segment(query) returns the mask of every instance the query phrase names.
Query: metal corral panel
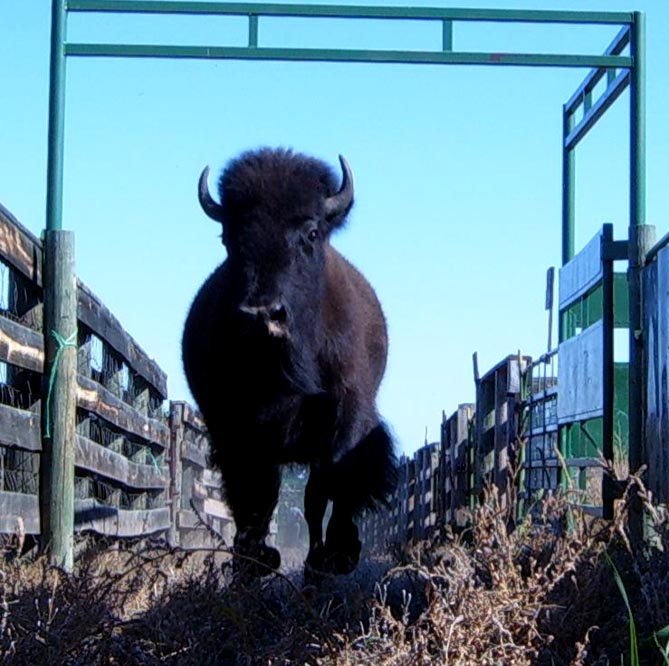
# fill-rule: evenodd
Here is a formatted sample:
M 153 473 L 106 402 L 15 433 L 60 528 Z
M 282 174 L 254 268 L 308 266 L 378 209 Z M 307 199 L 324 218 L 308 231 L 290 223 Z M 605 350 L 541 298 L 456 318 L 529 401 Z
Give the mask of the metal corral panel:
M 560 344 L 558 353 L 560 361 L 560 386 L 557 405 L 558 423 L 563 424 L 595 418 L 603 416 L 603 322 L 600 320 L 576 336 Z
M 646 333 L 647 393 L 646 438 L 648 470 L 648 486 L 655 500 L 661 503 L 669 502 L 669 427 L 669 248 L 664 248 L 658 253 L 656 261 L 644 270 L 643 280 L 644 298 L 644 329 Z
M 564 310 L 571 304 L 584 295 L 599 283 L 603 277 L 602 246 L 602 236 L 601 231 L 570 261 L 559 270 L 559 309 Z

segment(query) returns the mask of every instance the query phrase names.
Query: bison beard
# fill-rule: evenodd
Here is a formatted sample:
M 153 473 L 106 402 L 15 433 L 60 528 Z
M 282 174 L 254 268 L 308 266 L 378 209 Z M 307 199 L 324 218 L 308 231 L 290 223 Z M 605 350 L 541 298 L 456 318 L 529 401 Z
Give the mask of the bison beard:
M 296 462 L 309 465 L 310 472 L 305 494 L 305 515 L 309 529 L 308 568 L 344 574 L 356 567 L 361 547 L 354 519 L 364 509 L 373 509 L 388 499 L 396 483 L 397 463 L 391 439 L 376 410 L 375 398 L 385 367 L 387 348 L 386 323 L 375 293 L 365 278 L 329 244 L 329 235 L 342 225 L 353 203 L 352 173 L 342 157 L 343 180 L 339 189 L 333 172 L 321 161 L 285 150 L 264 149 L 244 154 L 227 167 L 219 181 L 220 204 L 209 195 L 204 171 L 199 184 L 200 203 L 207 214 L 221 224 L 228 257 L 202 286 L 191 307 L 184 330 L 183 357 L 187 379 L 209 430 L 213 459 L 222 472 L 226 497 L 237 526 L 235 549 L 242 557 L 236 560 L 238 571 L 259 576 L 280 565 L 279 552 L 265 543 L 279 491 L 281 464 Z M 328 502 L 332 501 L 332 515 L 323 539 L 323 519 Z

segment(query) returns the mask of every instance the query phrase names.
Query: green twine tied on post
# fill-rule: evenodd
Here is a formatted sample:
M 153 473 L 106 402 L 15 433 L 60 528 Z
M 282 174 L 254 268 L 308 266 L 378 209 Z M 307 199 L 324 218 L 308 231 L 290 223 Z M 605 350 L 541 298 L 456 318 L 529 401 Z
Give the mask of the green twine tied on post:
M 45 438 L 51 438 L 51 404 L 53 389 L 58 371 L 63 350 L 68 347 L 77 348 L 76 340 L 77 334 L 76 330 L 66 339 L 53 329 L 50 334 L 55 340 L 58 347 L 55 354 L 50 373 L 45 411 Z

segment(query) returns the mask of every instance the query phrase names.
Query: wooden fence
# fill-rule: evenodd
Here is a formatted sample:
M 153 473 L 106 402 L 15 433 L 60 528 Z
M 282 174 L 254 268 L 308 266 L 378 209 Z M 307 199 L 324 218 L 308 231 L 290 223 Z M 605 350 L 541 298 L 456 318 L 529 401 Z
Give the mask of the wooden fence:
M 166 374 L 145 353 L 109 311 L 83 283 L 78 282 L 78 358 L 75 473 L 75 530 L 122 537 L 167 536 L 174 545 L 195 546 L 211 542 L 213 534 L 231 538 L 231 521 L 227 508 L 221 501 L 219 476 L 209 468 L 205 428 L 193 410 L 184 403 L 167 403 Z M 41 375 L 44 358 L 42 326 L 42 245 L 5 209 L 0 205 L 0 534 L 21 530 L 28 534 L 39 534 L 39 464 L 41 447 L 40 416 L 48 389 Z
M 560 345 L 533 362 L 530 357 L 508 356 L 480 378 L 475 362 L 476 405 L 461 405 L 450 418 L 443 417 L 441 443 L 420 448 L 412 458 L 401 459 L 401 483 L 390 510 L 364 518 L 361 529 L 369 550 L 379 550 L 391 543 L 404 544 L 430 537 L 448 526 L 457 530 L 467 526 L 485 485 L 496 486 L 502 502 L 513 499 L 520 512 L 530 510 L 537 499 L 564 486 L 572 503 L 585 511 L 608 519 L 627 482 L 631 460 L 645 464 L 645 481 L 656 504 L 669 505 L 669 233 L 649 251 L 643 269 L 642 330 L 645 381 L 644 432 L 640 450 L 632 451 L 627 437 L 630 387 L 628 363 L 617 360 L 614 333 L 617 329 L 629 333 L 627 272 L 614 272 L 614 262 L 627 260 L 628 242 L 614 240 L 611 224 L 605 226 L 560 272 Z
M 626 367 L 602 355 L 607 338 L 603 332 L 627 324 L 615 309 L 626 310 L 624 277 L 612 273 L 612 262 L 623 249 L 606 228 L 561 271 L 561 326 L 574 334 L 534 363 L 528 356 L 509 355 L 481 377 L 475 368 L 476 404 L 462 404 L 451 416 L 442 418 L 441 439 L 401 460 L 399 489 L 389 510 L 367 515 L 360 525 L 367 550 L 427 539 L 447 527 L 465 529 L 486 484 L 496 485 L 503 500 L 513 492 L 525 509 L 539 497 L 565 483 L 574 484 L 587 498 L 579 503 L 599 515 L 606 515 L 605 428 L 598 424 L 606 405 L 605 387 L 615 385 L 617 391 L 608 397 L 611 439 L 608 445 L 613 463 L 626 463 L 627 443 L 624 436 Z M 75 530 L 122 537 L 161 536 L 187 548 L 233 539 L 233 523 L 221 495 L 220 477 L 209 465 L 207 436 L 201 419 L 186 402 L 167 402 L 166 376 L 86 286 L 78 283 L 78 357 L 75 476 Z M 42 245 L 0 205 L 0 533 L 39 534 L 40 415 L 44 401 L 42 311 Z M 645 447 L 641 457 L 648 466 L 648 485 L 658 503 L 669 503 L 669 240 L 664 239 L 652 250 L 643 271 L 647 406 Z M 557 356 L 562 366 L 562 384 L 557 381 Z M 585 374 L 581 356 L 594 366 Z M 615 486 L 609 485 L 609 503 L 614 499 Z M 618 469 L 623 479 L 628 472 L 624 464 Z
M 400 462 L 400 481 L 390 509 L 366 514 L 361 522 L 361 536 L 367 552 L 381 552 L 393 544 L 404 545 L 441 535 L 445 529 L 462 530 L 471 524 L 474 509 L 488 484 L 497 485 L 503 505 L 509 493 L 516 490 L 514 484 L 520 476 L 516 473 L 526 465 L 523 456 L 525 414 L 527 406 L 523 396 L 523 380 L 533 362 L 529 356 L 509 355 L 480 377 L 475 369 L 476 404 L 464 403 L 450 416 L 443 415 L 440 441 L 422 446 L 411 458 L 403 457 Z
M 669 504 L 669 249 L 668 245 L 669 237 L 664 237 L 650 253 L 650 261 L 643 271 L 644 313 L 646 384 L 646 396 L 645 449 L 643 457 L 647 465 L 647 481 L 649 489 L 658 503 Z

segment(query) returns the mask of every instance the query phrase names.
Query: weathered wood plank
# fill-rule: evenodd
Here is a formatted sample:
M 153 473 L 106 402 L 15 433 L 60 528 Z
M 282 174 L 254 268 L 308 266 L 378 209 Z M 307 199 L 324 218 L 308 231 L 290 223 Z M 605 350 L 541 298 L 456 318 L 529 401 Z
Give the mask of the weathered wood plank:
M 182 500 L 183 468 L 182 453 L 185 427 L 183 421 L 184 403 L 171 402 L 169 419 L 170 425 L 169 467 L 170 471 L 169 496 L 170 516 L 170 529 L 168 535 L 168 539 L 171 546 L 179 546 L 181 541 L 177 523 L 178 519 L 178 513 Z
M 194 511 L 187 509 L 183 509 L 178 512 L 178 519 L 177 523 L 179 529 L 184 530 L 203 528 L 202 522 L 198 516 Z M 205 520 L 209 517 L 214 518 L 219 518 L 226 522 L 232 523 L 233 522 L 229 512 L 224 504 L 220 511 L 221 515 L 211 514 L 205 514 L 204 511 L 201 512 L 202 516 Z
M 136 463 L 129 460 L 124 456 L 109 449 L 87 438 L 77 435 L 76 440 L 76 467 L 97 473 L 107 478 L 112 479 L 131 488 L 140 489 L 165 489 L 168 482 L 167 474 L 152 465 Z
M 118 320 L 100 300 L 83 283 L 79 282 L 78 312 L 79 320 L 113 348 L 138 373 L 159 393 L 162 399 L 167 398 L 167 378 L 165 373 L 142 349 L 137 343 L 123 328 Z
M 169 446 L 169 428 L 160 421 L 146 417 L 129 405 L 118 398 L 102 386 L 90 379 L 80 374 L 78 378 L 79 386 L 77 392 L 77 398 L 78 406 L 92 412 L 105 419 L 122 430 L 135 435 L 150 442 L 156 443 L 164 447 Z
M 124 537 L 143 536 L 166 530 L 170 527 L 169 508 L 165 507 L 156 509 L 136 510 L 125 510 L 101 504 L 94 500 L 89 499 L 75 501 L 75 526 L 77 531 L 91 530 L 109 536 Z
M 174 404 L 178 404 L 183 405 L 183 422 L 187 425 L 196 430 L 203 433 L 206 433 L 206 426 L 202 417 L 198 410 L 188 403 L 183 401 Z
M 28 327 L 4 317 L 0 317 L 0 360 L 19 367 L 41 373 L 43 369 L 44 356 L 43 347 L 43 338 L 42 334 Z
M 219 470 L 204 469 L 202 475 L 202 483 L 209 488 L 220 489 L 222 482 L 222 478 Z
M 40 523 L 38 499 L 36 495 L 32 495 L 20 493 L 0 491 L 0 533 L 15 533 L 19 525 L 19 519 L 23 524 L 23 529 L 26 534 L 40 534 Z
M 42 286 L 41 265 L 41 255 L 42 251 L 41 243 L 0 203 L 0 255 L 3 260 L 39 286 Z
M 208 447 L 188 440 L 185 440 L 182 452 L 182 458 L 203 468 L 207 468 L 207 461 Z
M 207 498 L 204 502 L 204 513 L 209 516 L 227 520 L 232 520 L 232 515 L 228 506 L 223 502 L 215 499 Z
M 38 452 L 42 449 L 40 431 L 40 413 L 31 412 L 0 404 L 0 446 L 14 447 L 26 450 Z
M 600 320 L 581 333 L 559 345 L 560 373 L 560 389 L 557 402 L 557 415 L 559 424 L 596 418 L 603 415 L 603 322 Z
M 140 437 L 166 446 L 169 438 L 169 429 L 157 420 L 149 418 L 115 396 L 101 385 L 80 374 L 77 378 L 79 386 L 77 393 L 77 405 L 94 412 L 121 428 Z M 0 317 L 0 360 L 22 368 L 41 373 L 43 369 L 44 354 L 43 349 L 43 338 L 41 334 L 27 327 L 5 318 Z
M 669 248 L 664 247 L 657 254 L 655 262 L 644 269 L 643 278 L 644 300 L 644 317 L 643 328 L 646 336 L 645 345 L 646 383 L 647 406 L 645 420 L 646 444 L 647 484 L 655 500 L 661 503 L 669 503 L 669 476 L 666 471 L 669 467 Z
M 602 246 L 602 233 L 600 230 L 576 256 L 559 270 L 559 309 L 563 310 L 598 284 L 603 279 Z

